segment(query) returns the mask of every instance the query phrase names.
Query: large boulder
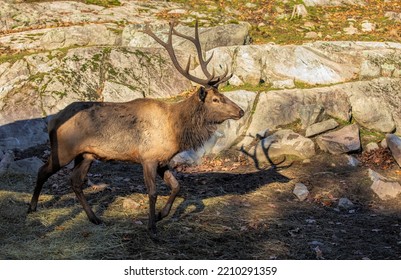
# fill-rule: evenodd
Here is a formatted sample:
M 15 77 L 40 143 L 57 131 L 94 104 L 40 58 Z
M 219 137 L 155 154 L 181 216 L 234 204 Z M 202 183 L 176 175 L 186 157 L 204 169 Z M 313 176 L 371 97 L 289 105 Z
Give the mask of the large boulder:
M 223 72 L 226 66 L 234 73 L 233 82 L 240 84 L 240 82 L 256 85 L 262 82 L 275 84 L 279 81 L 295 80 L 299 82 L 313 85 L 343 83 L 359 78 L 399 77 L 400 67 L 398 63 L 401 57 L 401 44 L 397 43 L 367 42 L 314 42 L 301 45 L 295 45 L 280 46 L 272 44 L 223 47 L 217 48 L 207 52 L 208 57 L 214 52 L 214 56 L 210 63 L 210 69 L 215 68 L 219 74 Z M 201 71 L 199 67 L 195 71 Z
M 118 44 L 120 40 L 117 34 L 110 29 L 114 27 L 117 28 L 117 25 L 110 24 L 107 26 L 103 24 L 88 24 L 80 26 L 60 27 L 54 28 L 40 29 L 25 31 L 0 37 L 0 45 L 5 48 L 11 51 L 37 51 L 50 50 L 80 46 L 110 45 L 114 45 Z
M 359 128 L 357 124 L 353 124 L 344 127 L 336 131 L 326 133 L 322 135 L 317 137 L 316 141 L 321 150 L 326 151 L 332 154 L 341 154 L 360 150 L 361 146 L 359 134 Z
M 368 173 L 370 178 L 373 182 L 370 188 L 380 199 L 385 200 L 397 197 L 401 192 L 401 185 L 397 181 L 387 178 L 376 172 L 370 169 L 369 169 Z
M 264 92 L 260 93 L 258 102 L 255 108 L 255 111 L 252 117 L 252 121 L 247 131 L 245 139 L 240 143 L 246 146 L 255 138 L 260 131 L 264 131 L 267 128 L 271 130 L 275 129 L 280 126 L 289 124 L 301 119 L 301 115 L 305 115 L 305 108 L 311 108 L 317 105 L 318 111 L 313 121 L 318 121 L 321 117 L 319 112 L 324 109 L 325 114 L 346 121 L 350 120 L 351 114 L 351 107 L 348 101 L 347 92 L 341 88 L 345 85 L 337 85 L 335 86 L 302 90 L 298 89 L 274 91 Z M 308 122 L 312 122 L 311 118 Z
M 38 145 L 47 143 L 48 140 L 47 127 L 46 121 L 42 119 L 33 119 L 29 120 L 19 121 L 0 126 L 0 152 L 3 151 L 4 152 L 10 150 L 17 149 L 22 150 Z
M 315 155 L 315 146 L 312 140 L 304 137 L 303 136 L 288 129 L 283 129 L 285 130 L 280 130 L 268 137 L 261 140 L 255 147 L 250 150 L 249 154 L 255 161 L 259 162 L 271 162 L 273 159 L 288 155 L 295 156 L 302 159 L 306 159 L 310 158 Z
M 401 115 L 395 107 L 397 107 L 397 103 L 401 101 L 401 83 L 399 79 L 392 79 L 383 78 L 370 82 L 359 82 L 349 85 L 349 100 L 352 107 L 352 114 L 356 121 L 363 126 L 373 130 L 387 133 L 395 131 L 396 125 L 394 117 L 397 119 L 398 124 L 401 124 Z

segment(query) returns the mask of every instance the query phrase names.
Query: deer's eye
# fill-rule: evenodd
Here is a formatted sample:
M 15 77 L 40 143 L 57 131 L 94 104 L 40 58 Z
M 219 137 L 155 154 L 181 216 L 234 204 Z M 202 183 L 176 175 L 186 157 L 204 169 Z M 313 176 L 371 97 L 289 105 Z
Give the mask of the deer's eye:
M 218 103 L 221 101 L 217 98 L 215 96 L 212 100 L 213 103 Z

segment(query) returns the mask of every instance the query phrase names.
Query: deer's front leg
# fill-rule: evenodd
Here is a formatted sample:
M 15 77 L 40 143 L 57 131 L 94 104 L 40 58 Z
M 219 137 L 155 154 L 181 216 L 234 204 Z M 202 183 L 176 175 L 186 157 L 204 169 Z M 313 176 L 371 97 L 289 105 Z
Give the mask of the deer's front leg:
M 155 209 L 157 197 L 157 193 L 155 180 L 157 167 L 157 163 L 153 162 L 147 162 L 143 164 L 144 180 L 147 188 L 149 200 L 149 212 L 148 229 L 150 230 L 151 234 L 155 235 L 156 233 L 156 223 L 157 219 L 156 218 Z

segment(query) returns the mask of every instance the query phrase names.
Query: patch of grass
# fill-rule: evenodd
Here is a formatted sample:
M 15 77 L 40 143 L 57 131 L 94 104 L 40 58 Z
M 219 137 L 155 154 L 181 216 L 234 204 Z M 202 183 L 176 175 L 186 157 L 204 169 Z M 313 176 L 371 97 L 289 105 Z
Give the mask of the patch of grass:
M 260 92 L 267 91 L 271 89 L 270 84 L 262 83 L 255 85 L 247 83 L 243 84 L 245 85 L 236 86 L 232 85 L 226 85 L 219 88 L 221 92 L 227 92 L 237 90 L 244 90 L 256 92 Z
M 21 52 L 19 53 L 7 55 L 0 55 L 0 64 L 8 62 L 12 64 L 17 61 L 23 58 L 27 55 L 34 54 L 30 52 Z
M 373 142 L 377 143 L 384 139 L 385 137 L 385 133 L 382 133 L 377 131 L 373 131 L 359 125 L 360 137 L 362 145 L 364 146 L 369 143 Z
M 205 16 L 200 18 L 200 25 L 215 25 L 231 23 L 247 22 L 251 24 L 250 34 L 254 43 L 259 44 L 270 42 L 281 44 L 299 44 L 317 40 L 384 41 L 399 41 L 401 37 L 401 26 L 394 20 L 390 20 L 383 15 L 389 11 L 400 13 L 401 8 L 397 1 L 387 1 L 373 0 L 363 6 L 353 5 L 306 7 L 308 14 L 303 17 L 292 17 L 294 5 L 303 4 L 302 0 L 281 1 L 277 0 L 269 1 L 254 1 L 236 0 L 228 1 L 170 0 L 174 2 L 184 4 L 189 11 L 195 11 Z M 165 11 L 158 14 L 160 18 L 185 20 L 186 24 L 192 26 L 195 19 L 194 15 L 190 13 L 180 14 L 169 14 Z M 363 32 L 360 27 L 365 20 L 375 24 L 376 30 L 369 32 Z M 359 33 L 352 35 L 345 34 L 344 28 L 348 27 L 351 21 L 357 29 Z M 318 38 L 306 38 L 304 34 L 312 30 L 318 34 Z
M 106 7 L 116 6 L 120 6 L 121 4 L 122 3 L 118 0 L 77 0 L 77 2 L 82 2 L 86 4 L 90 4 L 95 5 Z M 31 3 L 49 2 L 49 0 L 24 0 L 24 2 Z

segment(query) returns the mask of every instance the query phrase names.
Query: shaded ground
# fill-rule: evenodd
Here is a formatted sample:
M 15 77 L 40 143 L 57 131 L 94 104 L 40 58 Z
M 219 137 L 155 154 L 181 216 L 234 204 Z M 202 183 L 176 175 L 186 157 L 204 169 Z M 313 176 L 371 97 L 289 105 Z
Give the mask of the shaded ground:
M 388 201 L 380 201 L 369 188 L 371 182 L 367 174 L 367 166 L 385 175 L 399 178 L 399 169 L 389 157 L 382 151 L 379 156 L 366 155 L 358 157 L 365 162 L 358 167 L 349 167 L 344 156 L 317 155 L 310 163 L 285 162 L 275 169 L 267 167 L 259 171 L 241 156 L 235 153 L 215 159 L 208 159 L 200 166 L 180 169 L 177 173 L 182 189 L 170 216 L 158 224 L 158 241 L 152 241 L 147 234 L 147 200 L 140 166 L 121 163 L 96 163 L 91 170 L 85 191 L 97 214 L 105 221 L 105 225 L 96 226 L 87 221 L 85 214 L 67 184 L 70 169 L 66 168 L 49 180 L 41 197 L 38 212 L 27 216 L 26 211 L 33 187 L 35 178 L 27 176 L 6 175 L 0 178 L 0 259 L 324 259 L 399 259 L 401 255 L 401 202 L 399 198 Z M 309 187 L 310 195 L 306 201 L 299 202 L 292 193 L 294 185 L 300 181 Z M 340 197 L 346 197 L 356 203 L 356 208 L 350 212 L 337 209 L 337 202 Z M 159 208 L 167 200 L 168 190 L 159 180 Z M 23 157 L 30 153 L 43 154 L 43 149 L 17 155 Z

